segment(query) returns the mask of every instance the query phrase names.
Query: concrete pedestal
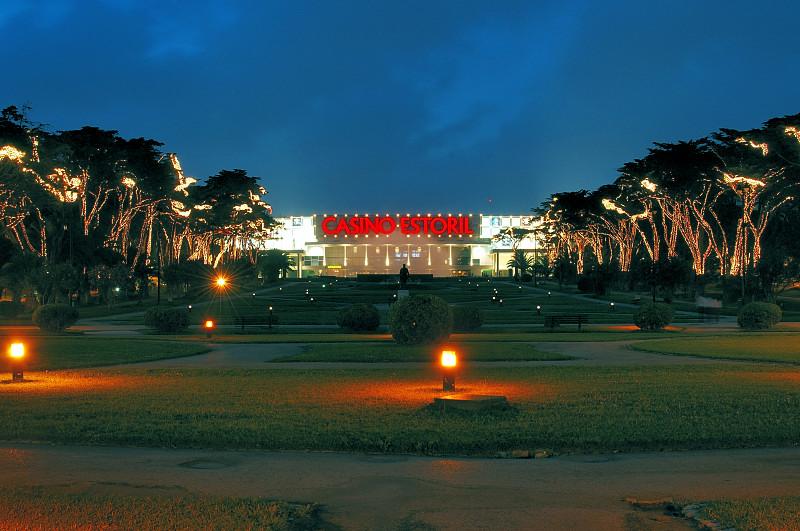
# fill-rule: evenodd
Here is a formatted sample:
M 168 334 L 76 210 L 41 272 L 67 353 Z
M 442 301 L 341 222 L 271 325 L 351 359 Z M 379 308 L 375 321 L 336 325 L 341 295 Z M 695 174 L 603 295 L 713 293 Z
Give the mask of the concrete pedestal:
M 495 395 L 483 395 L 463 393 L 457 393 L 434 398 L 434 405 L 444 410 L 451 409 L 455 409 L 465 411 L 480 411 L 504 409 L 510 406 L 505 396 Z

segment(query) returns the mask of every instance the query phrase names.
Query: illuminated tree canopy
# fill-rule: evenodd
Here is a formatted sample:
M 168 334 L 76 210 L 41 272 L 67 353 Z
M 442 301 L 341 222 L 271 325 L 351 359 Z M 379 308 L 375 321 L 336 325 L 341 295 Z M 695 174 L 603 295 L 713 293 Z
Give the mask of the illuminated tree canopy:
M 644 158 L 623 164 L 615 181 L 592 192 L 585 191 L 557 193 L 535 210 L 541 217 L 550 242 L 551 260 L 563 256 L 575 264 L 580 275 L 589 256 L 600 266 L 612 259 L 619 270 L 628 271 L 637 255 L 655 263 L 686 254 L 696 276 L 701 277 L 713 271 L 723 276 L 740 276 L 748 270 L 757 270 L 764 254 L 764 239 L 772 220 L 779 214 L 785 221 L 789 211 L 797 209 L 796 197 L 800 183 L 800 114 L 767 120 L 761 128 L 747 131 L 721 129 L 708 137 L 697 140 L 655 144 Z
M 255 252 L 269 236 L 274 223 L 269 205 L 265 201 L 266 190 L 244 170 L 223 170 L 203 183 L 185 175 L 176 154 L 162 151 L 162 143 L 144 138 L 125 139 L 115 131 L 86 126 L 76 130 L 52 132 L 28 121 L 23 111 L 9 106 L 0 113 L 0 220 L 3 236 L 15 243 L 22 252 L 35 255 L 51 264 L 69 261 L 91 252 L 86 250 L 98 246 L 116 253 L 131 271 L 156 259 L 165 264 L 190 259 L 214 266 L 246 256 L 255 264 Z

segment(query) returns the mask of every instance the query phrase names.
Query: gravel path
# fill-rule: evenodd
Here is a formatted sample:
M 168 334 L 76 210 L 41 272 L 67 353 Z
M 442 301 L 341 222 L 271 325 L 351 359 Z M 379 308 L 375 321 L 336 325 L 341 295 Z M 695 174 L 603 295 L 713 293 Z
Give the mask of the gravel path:
M 580 455 L 531 460 L 510 459 L 448 458 L 324 453 L 220 451 L 31 445 L 0 445 L 0 486 L 45 485 L 68 485 L 91 492 L 139 493 L 152 490 L 261 497 L 323 503 L 325 519 L 347 530 L 432 529 L 476 530 L 481 529 L 689 529 L 688 524 L 653 512 L 638 511 L 625 501 L 626 496 L 646 500 L 669 498 L 695 500 L 796 494 L 800 488 L 800 448 L 632 454 Z

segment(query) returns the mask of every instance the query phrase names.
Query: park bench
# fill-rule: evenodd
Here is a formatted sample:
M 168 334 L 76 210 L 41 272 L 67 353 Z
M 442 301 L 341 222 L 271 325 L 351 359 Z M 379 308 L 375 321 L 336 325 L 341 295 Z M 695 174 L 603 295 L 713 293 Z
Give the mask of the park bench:
M 266 326 L 270 324 L 270 316 L 248 315 L 241 316 L 235 317 L 235 324 L 241 327 L 243 332 L 246 326 Z
M 545 327 L 552 331 L 556 327 L 562 324 L 577 324 L 579 332 L 581 329 L 582 325 L 588 323 L 588 318 L 584 315 L 554 315 L 545 317 Z

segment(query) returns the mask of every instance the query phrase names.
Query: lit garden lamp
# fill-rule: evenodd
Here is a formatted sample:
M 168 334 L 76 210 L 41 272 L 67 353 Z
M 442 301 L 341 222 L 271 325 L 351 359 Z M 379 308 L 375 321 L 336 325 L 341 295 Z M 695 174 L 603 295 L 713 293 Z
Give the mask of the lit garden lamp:
M 15 342 L 10 344 L 8 351 L 12 373 L 12 382 L 20 382 L 24 381 L 23 368 L 24 360 L 26 352 L 25 351 L 25 344 L 21 342 Z
M 610 305 L 610 310 L 613 311 L 615 310 L 615 304 L 612 300 L 609 305 Z
M 268 328 L 271 329 L 272 329 L 273 317 L 273 306 L 269 306 L 268 311 L 269 311 L 268 324 Z
M 443 378 L 442 382 L 443 386 L 443 391 L 455 391 L 455 379 L 457 363 L 457 353 L 453 350 L 446 349 L 441 351 L 440 362 L 442 370 Z
M 393 303 L 397 301 L 397 293 L 393 293 L 391 302 Z
M 211 338 L 215 327 L 215 322 L 211 319 L 206 319 L 203 326 L 206 332 L 206 336 L 207 338 Z
M 501 306 L 503 306 L 503 300 L 502 298 L 498 300 L 498 304 Z
M 187 307 L 188 312 L 190 313 L 192 312 L 192 308 L 193 308 L 191 304 L 190 303 Z
M 541 306 L 539 305 L 537 305 L 536 308 L 537 315 L 541 315 Z
M 310 297 L 309 301 L 312 303 L 314 303 L 314 299 L 315 301 L 314 297 Z

